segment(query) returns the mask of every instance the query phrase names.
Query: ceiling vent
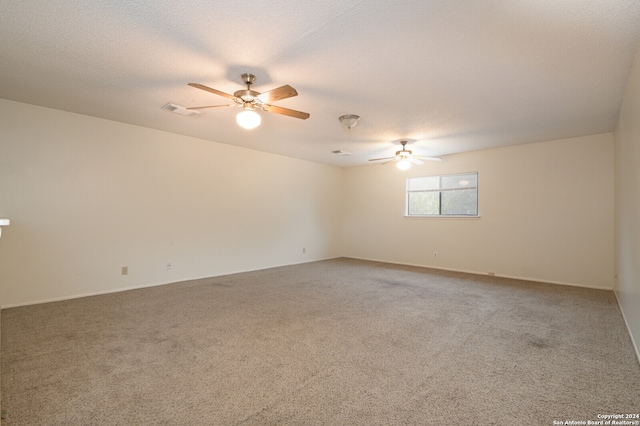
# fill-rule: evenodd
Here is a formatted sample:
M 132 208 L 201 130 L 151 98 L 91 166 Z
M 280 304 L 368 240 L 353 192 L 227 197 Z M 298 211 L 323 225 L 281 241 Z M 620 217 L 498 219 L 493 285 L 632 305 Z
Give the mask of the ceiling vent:
M 190 110 L 185 107 L 170 103 L 165 104 L 161 109 L 176 113 L 181 115 L 197 117 L 201 115 L 201 112 L 199 111 L 194 110 Z

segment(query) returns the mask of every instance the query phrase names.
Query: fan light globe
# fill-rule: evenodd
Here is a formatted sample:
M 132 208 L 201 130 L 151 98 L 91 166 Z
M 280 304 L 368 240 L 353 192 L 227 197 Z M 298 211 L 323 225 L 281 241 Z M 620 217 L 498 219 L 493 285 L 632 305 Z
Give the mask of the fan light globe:
M 411 164 L 411 163 L 408 159 L 404 158 L 406 159 L 401 159 L 401 160 L 397 162 L 397 168 L 401 170 L 406 170 L 410 168 Z
M 245 110 L 237 114 L 236 118 L 237 124 L 246 129 L 252 129 L 259 126 L 261 123 L 261 116 L 256 112 L 252 110 Z
M 349 115 L 344 115 L 339 117 L 339 120 L 342 126 L 345 130 L 350 130 L 355 127 L 358 123 L 358 120 L 361 118 L 357 115 L 353 114 L 347 114 Z

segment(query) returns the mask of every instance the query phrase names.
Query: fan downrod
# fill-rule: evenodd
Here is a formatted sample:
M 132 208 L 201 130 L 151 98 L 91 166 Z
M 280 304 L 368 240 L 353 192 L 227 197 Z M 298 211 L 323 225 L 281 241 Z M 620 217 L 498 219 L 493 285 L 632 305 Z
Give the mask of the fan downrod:
M 402 148 L 401 150 L 396 152 L 396 156 L 409 155 L 413 154 L 412 153 L 412 152 L 406 149 L 406 144 L 409 142 L 406 140 L 401 140 L 400 142 L 402 146 Z
M 241 99 L 245 102 L 253 102 L 260 94 L 259 92 L 251 90 L 251 86 L 255 81 L 255 75 L 248 73 L 244 73 L 241 77 L 243 81 L 247 86 L 247 90 L 239 90 L 234 93 L 234 96 Z
M 241 77 L 245 85 L 246 83 L 247 87 L 247 90 L 250 90 L 250 85 L 254 83 L 255 81 L 255 75 L 248 73 L 243 73 Z

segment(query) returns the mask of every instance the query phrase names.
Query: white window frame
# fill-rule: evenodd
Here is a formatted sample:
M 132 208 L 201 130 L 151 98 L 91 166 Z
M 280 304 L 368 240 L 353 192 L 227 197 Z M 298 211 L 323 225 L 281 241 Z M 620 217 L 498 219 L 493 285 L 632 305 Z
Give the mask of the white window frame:
M 479 174 L 476 170 L 475 172 L 470 172 L 446 174 L 439 175 L 421 176 L 407 178 L 405 192 L 405 217 L 410 218 L 480 218 L 479 205 Z M 419 192 L 440 192 L 440 193 L 448 191 L 469 190 L 474 188 L 476 192 L 476 214 L 410 214 L 409 207 L 410 193 Z M 439 178 L 441 182 L 443 177 L 463 176 L 466 175 L 476 175 L 476 186 L 467 188 L 457 188 L 443 189 L 441 188 L 429 190 L 422 190 L 410 191 L 409 188 L 411 179 L 432 178 Z

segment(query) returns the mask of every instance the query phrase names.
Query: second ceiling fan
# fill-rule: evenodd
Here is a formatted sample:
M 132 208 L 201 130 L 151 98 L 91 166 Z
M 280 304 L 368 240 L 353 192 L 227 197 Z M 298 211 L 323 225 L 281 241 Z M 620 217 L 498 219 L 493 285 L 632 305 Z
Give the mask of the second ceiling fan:
M 396 151 L 395 156 L 381 158 L 371 159 L 368 161 L 380 161 L 387 160 L 380 164 L 385 164 L 393 160 L 397 161 L 397 167 L 402 170 L 408 169 L 412 163 L 415 164 L 420 165 L 424 163 L 423 159 L 424 160 L 433 161 L 442 161 L 442 159 L 438 157 L 430 157 L 414 155 L 411 150 L 406 150 L 406 144 L 410 141 L 406 140 L 399 140 L 400 144 L 402 145 L 402 150 Z
M 272 102 L 296 96 L 298 95 L 297 91 L 289 85 L 285 85 L 263 93 L 251 90 L 251 86 L 255 81 L 255 75 L 246 73 L 241 76 L 243 81 L 248 88 L 236 91 L 233 95 L 209 87 L 198 83 L 187 83 L 190 86 L 224 97 L 234 102 L 231 104 L 203 106 L 187 108 L 191 110 L 220 107 L 239 107 L 243 109 L 236 117 L 239 125 L 249 129 L 257 127 L 261 121 L 260 115 L 256 113 L 256 109 L 301 119 L 307 119 L 311 115 L 307 113 L 269 104 Z

